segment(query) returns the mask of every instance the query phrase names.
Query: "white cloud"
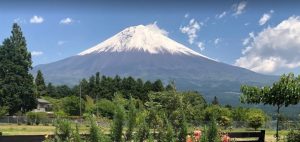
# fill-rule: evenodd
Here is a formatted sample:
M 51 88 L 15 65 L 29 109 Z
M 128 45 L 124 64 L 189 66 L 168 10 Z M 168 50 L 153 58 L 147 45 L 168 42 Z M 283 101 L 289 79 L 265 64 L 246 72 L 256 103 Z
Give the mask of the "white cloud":
M 60 46 L 66 43 L 66 41 L 58 41 L 57 44 L 58 45 Z
M 216 45 L 220 43 L 221 41 L 221 39 L 220 38 L 216 38 L 214 41 L 215 46 Z
M 251 23 L 245 23 L 244 26 L 247 26 Z
M 268 13 L 264 13 L 260 19 L 258 23 L 260 24 L 258 25 L 263 25 L 269 21 L 271 17 L 271 14 L 275 11 L 272 10 Z
M 250 42 L 250 40 L 254 38 L 254 32 L 250 32 L 252 33 L 249 33 L 249 37 L 248 37 L 244 39 L 242 44 L 245 46 L 246 45 Z
M 37 24 L 43 23 L 44 20 L 43 17 L 35 15 L 30 19 L 30 23 Z
M 74 22 L 74 20 L 68 17 L 63 19 L 60 21 L 60 24 L 70 24 Z
M 189 16 L 189 14 L 187 12 L 184 16 L 184 18 L 188 18 Z
M 157 21 L 154 22 L 154 23 L 146 25 L 146 27 L 150 28 L 152 31 L 155 31 L 160 33 L 166 36 L 168 36 L 168 32 L 167 31 L 163 29 L 158 27 L 157 25 Z
M 182 27 L 181 25 L 180 30 L 182 33 L 187 35 L 189 39 L 188 40 L 189 43 L 192 44 L 193 44 L 195 40 L 198 36 L 197 33 L 200 29 L 200 26 L 204 24 L 203 23 L 199 23 L 194 19 L 192 19 L 190 20 L 188 25 Z
M 198 47 L 202 52 L 205 48 L 204 43 L 202 42 L 198 42 L 197 45 Z
M 225 10 L 224 12 L 220 13 L 222 14 L 216 15 L 216 18 L 220 19 L 224 17 L 225 15 L 226 17 L 227 12 Z
M 236 16 L 237 16 L 243 13 L 245 10 L 247 3 L 246 1 L 243 1 L 237 4 L 234 4 L 233 7 L 234 12 L 233 15 Z
M 43 52 L 41 51 L 32 51 L 31 54 L 33 56 L 39 56 L 43 54 Z
M 243 56 L 236 60 L 235 65 L 253 70 L 254 71 L 264 73 L 273 73 L 278 71 L 300 67 L 300 16 L 293 16 L 276 25 L 278 26 L 273 27 L 269 27 L 263 30 L 259 33 L 255 35 L 255 33 L 249 34 L 249 41 L 244 44 L 245 47 L 242 52 Z

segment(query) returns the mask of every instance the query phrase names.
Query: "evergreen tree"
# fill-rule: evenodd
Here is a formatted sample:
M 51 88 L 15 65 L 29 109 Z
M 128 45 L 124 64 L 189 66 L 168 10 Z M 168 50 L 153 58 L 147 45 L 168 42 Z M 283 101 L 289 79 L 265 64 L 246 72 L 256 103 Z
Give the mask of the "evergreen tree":
M 37 75 L 35 79 L 35 83 L 37 91 L 37 95 L 40 96 L 44 96 L 46 93 L 47 92 L 45 83 L 42 72 L 40 71 L 42 70 L 38 70 Z
M 18 111 L 26 112 L 31 110 L 35 108 L 37 104 L 35 88 L 34 87 L 33 78 L 29 71 L 32 67 L 31 54 L 27 50 L 25 37 L 23 35 L 20 26 L 13 24 L 12 34 L 9 39 L 5 39 L 2 46 L 0 50 L 0 79 L 1 77 L 0 86 L 1 86 L 0 90 L 2 90 L 0 96 L 1 97 L 0 106 L 8 106 L 9 110 L 8 111 L 10 115 L 14 114 Z
M 54 98 L 58 98 L 58 96 L 55 86 L 52 85 L 52 83 L 48 83 L 46 90 L 47 90 L 47 95 Z
M 113 120 L 112 128 L 111 131 L 111 135 L 112 141 L 117 142 L 121 142 L 122 140 L 122 134 L 124 123 L 125 118 L 124 109 L 120 104 L 117 104 Z
M 156 92 L 160 92 L 164 90 L 164 87 L 162 81 L 160 79 L 156 80 L 153 84 L 152 91 Z
M 129 101 L 129 105 L 128 118 L 127 116 L 128 120 L 127 124 L 126 139 L 127 141 L 131 141 L 133 137 L 133 133 L 136 123 L 137 111 L 135 107 L 135 103 L 133 99 L 132 100 L 132 96 Z
M 213 105 L 219 105 L 219 102 L 217 97 L 215 95 L 214 98 L 212 102 Z

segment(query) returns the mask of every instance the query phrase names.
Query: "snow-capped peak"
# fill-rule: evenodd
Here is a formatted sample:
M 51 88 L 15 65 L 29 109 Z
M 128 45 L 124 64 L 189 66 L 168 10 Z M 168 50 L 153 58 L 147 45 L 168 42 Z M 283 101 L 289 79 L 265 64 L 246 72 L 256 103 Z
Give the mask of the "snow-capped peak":
M 201 56 L 207 58 L 203 55 L 194 51 L 175 41 L 167 37 L 167 32 L 157 27 L 156 23 L 148 25 L 144 26 L 144 25 L 133 26 L 125 29 L 112 37 L 97 45 L 78 54 L 79 55 L 84 55 L 105 52 L 119 52 L 140 51 L 147 52 L 151 54 L 177 54 L 182 55 L 180 54 L 188 55 Z

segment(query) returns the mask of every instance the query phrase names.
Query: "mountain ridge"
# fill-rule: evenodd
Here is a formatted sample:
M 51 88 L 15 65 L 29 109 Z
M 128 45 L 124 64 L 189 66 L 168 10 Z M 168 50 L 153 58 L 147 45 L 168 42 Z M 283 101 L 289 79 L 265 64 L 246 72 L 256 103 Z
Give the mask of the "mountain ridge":
M 279 77 L 260 74 L 249 70 L 220 62 L 212 59 L 194 51 L 191 49 L 167 37 L 160 31 L 152 27 L 142 26 L 140 25 L 127 28 L 101 43 L 78 54 L 55 62 L 36 66 L 32 71 L 34 75 L 38 70 L 42 70 L 46 81 L 56 84 L 66 84 L 73 85 L 79 82 L 81 79 L 89 77 L 97 72 L 112 77 L 116 75 L 123 77 L 131 76 L 137 78 L 141 78 L 145 80 L 152 80 L 161 79 L 165 84 L 174 79 L 178 90 L 195 90 L 200 91 L 205 95 L 209 97 L 214 96 L 222 96 L 230 101 L 237 98 L 238 94 L 229 94 L 225 92 L 239 92 L 240 85 L 245 84 L 262 86 L 267 85 L 278 79 Z

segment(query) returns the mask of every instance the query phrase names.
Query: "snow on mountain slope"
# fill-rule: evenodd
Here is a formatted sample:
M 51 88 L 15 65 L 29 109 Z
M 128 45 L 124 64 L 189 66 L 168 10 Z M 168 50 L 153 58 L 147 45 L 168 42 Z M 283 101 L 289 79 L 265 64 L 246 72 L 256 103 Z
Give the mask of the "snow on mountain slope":
M 83 56 L 83 55 L 99 53 L 104 52 L 119 52 L 140 51 L 147 52 L 151 54 L 165 54 L 180 55 L 199 56 L 211 59 L 199 53 L 194 51 L 187 47 L 169 38 L 159 31 L 154 29 L 152 24 L 147 26 L 141 25 L 133 26 L 125 29 L 114 36 L 97 45 L 78 54 L 79 55 Z

